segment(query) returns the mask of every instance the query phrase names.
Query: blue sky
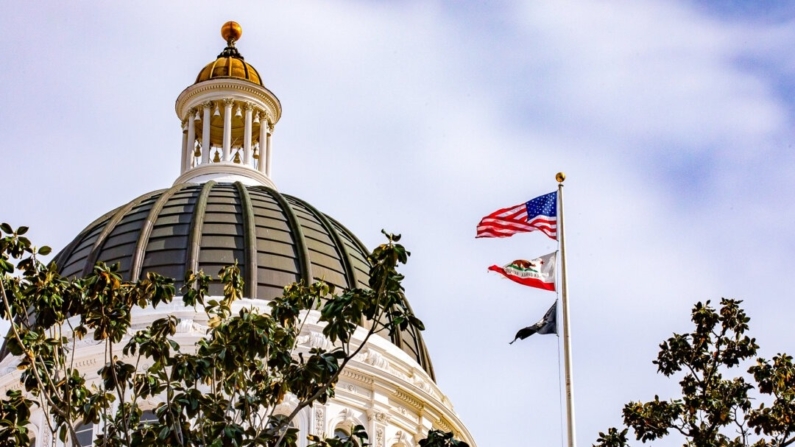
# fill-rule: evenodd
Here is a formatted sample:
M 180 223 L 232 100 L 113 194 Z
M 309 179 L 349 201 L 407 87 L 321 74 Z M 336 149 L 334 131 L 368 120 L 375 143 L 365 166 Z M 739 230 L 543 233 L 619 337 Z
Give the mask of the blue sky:
M 94 218 L 146 192 L 169 186 L 178 174 L 181 133 L 172 102 L 224 45 L 217 32 L 224 20 L 238 20 L 245 30 L 238 47 L 282 103 L 285 111 L 274 135 L 274 179 L 281 191 L 301 197 L 345 224 L 370 246 L 380 243 L 380 228 L 401 233 L 413 254 L 406 270 L 409 300 L 428 328 L 425 335 L 441 386 L 481 446 L 560 444 L 561 435 L 556 337 L 539 335 L 508 347 L 515 331 L 538 320 L 556 298 L 551 293 L 525 289 L 486 272 L 487 266 L 548 253 L 556 244 L 539 233 L 502 240 L 474 240 L 475 224 L 484 215 L 555 189 L 554 173 L 565 170 L 573 346 L 579 444 L 591 445 L 599 431 L 620 423 L 623 402 L 674 395 L 676 385 L 657 376 L 652 362 L 659 343 L 673 331 L 686 331 L 692 303 L 723 296 L 743 299 L 764 356 L 795 351 L 791 327 L 793 278 L 795 161 L 793 153 L 795 101 L 795 8 L 786 2 L 632 1 L 588 2 L 349 2 L 173 2 L 166 4 L 46 3 L 0 5 L 0 51 L 6 56 L 0 80 L 2 163 L 7 191 L 0 205 L 0 220 L 31 227 L 31 237 L 60 249 Z

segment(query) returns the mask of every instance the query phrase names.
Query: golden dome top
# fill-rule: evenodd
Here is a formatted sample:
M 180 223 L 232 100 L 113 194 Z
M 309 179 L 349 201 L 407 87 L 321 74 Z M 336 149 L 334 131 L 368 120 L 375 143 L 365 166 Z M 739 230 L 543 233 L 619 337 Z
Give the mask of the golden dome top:
M 221 28 L 221 34 L 224 39 L 227 43 L 229 45 L 239 40 L 242 35 L 242 28 L 237 22 L 231 21 L 227 21 Z
M 227 43 L 227 47 L 218 56 L 216 60 L 207 64 L 200 72 L 196 79 L 196 83 L 219 78 L 233 78 L 246 80 L 264 87 L 264 85 L 256 69 L 251 65 L 246 62 L 235 46 L 235 42 L 242 36 L 242 27 L 237 23 L 233 21 L 228 21 L 221 28 L 221 34 Z
M 257 70 L 251 65 L 247 63 L 241 58 L 219 56 L 215 61 L 209 63 L 201 70 L 196 79 L 196 83 L 221 78 L 229 78 L 242 79 L 264 87 L 264 85 Z

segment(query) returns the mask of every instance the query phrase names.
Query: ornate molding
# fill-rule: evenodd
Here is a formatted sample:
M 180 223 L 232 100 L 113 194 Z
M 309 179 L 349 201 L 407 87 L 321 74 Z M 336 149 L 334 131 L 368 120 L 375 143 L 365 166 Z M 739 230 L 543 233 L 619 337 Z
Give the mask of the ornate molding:
M 315 421 L 314 419 L 315 425 L 314 434 L 321 438 L 325 438 L 325 429 L 324 431 L 325 423 L 325 407 L 321 406 L 315 408 L 314 417 L 315 415 Z
M 265 109 L 272 111 L 275 115 L 271 121 L 276 123 L 280 119 L 281 111 L 281 105 L 277 97 L 268 89 L 251 83 L 247 81 L 231 79 L 219 79 L 205 81 L 198 84 L 191 85 L 181 92 L 175 103 L 175 109 L 178 116 L 181 116 L 183 109 L 197 97 L 206 94 L 216 92 L 223 94 L 235 93 L 240 96 L 248 96 L 261 102 Z
M 438 418 L 435 424 L 438 428 L 446 432 L 455 432 L 456 436 L 459 436 L 458 435 L 457 431 L 455 431 L 450 423 L 445 419 L 445 418 L 442 417 Z
M 382 427 L 378 427 L 376 430 L 375 443 L 376 447 L 384 447 L 384 430 Z
M 424 403 L 418 400 L 412 396 L 401 389 L 397 388 L 393 394 L 393 396 L 399 400 L 408 404 L 418 410 L 424 409 Z
M 346 368 L 340 373 L 344 376 L 363 383 L 371 386 L 374 382 L 373 378 L 364 374 Z
M 320 348 L 328 351 L 334 348 L 333 343 L 321 333 L 316 331 L 311 331 L 307 334 L 304 334 L 297 337 L 297 343 L 300 345 L 307 346 L 311 348 Z
M 20 381 L 16 381 L 2 388 L 3 392 L 4 392 L 3 395 L 5 395 L 5 392 L 11 390 L 21 390 L 22 388 Z
M 177 323 L 176 333 L 189 333 L 192 331 L 193 327 L 193 320 L 191 319 L 183 318 L 185 319 L 180 319 L 178 325 Z
M 367 415 L 369 419 L 378 423 L 383 424 L 388 424 L 391 419 L 391 415 L 383 411 L 379 411 L 371 409 L 367 411 Z
M 363 353 L 364 354 L 363 361 L 364 362 L 380 369 L 389 370 L 390 363 L 382 354 L 368 347 Z
M 88 358 L 74 363 L 75 368 L 81 368 L 85 366 L 93 365 L 98 363 L 96 358 Z
M 411 382 L 416 386 L 425 392 L 433 396 L 435 396 L 433 389 L 429 383 L 425 380 L 422 375 L 417 368 L 413 368 L 411 376 Z

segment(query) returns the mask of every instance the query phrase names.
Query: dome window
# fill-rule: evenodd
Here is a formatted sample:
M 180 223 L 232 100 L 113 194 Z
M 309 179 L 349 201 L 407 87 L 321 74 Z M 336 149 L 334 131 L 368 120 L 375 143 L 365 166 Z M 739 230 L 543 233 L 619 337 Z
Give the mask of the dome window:
M 93 438 L 94 424 L 92 423 L 78 425 L 75 430 L 77 445 L 81 447 L 89 447 L 93 446 Z

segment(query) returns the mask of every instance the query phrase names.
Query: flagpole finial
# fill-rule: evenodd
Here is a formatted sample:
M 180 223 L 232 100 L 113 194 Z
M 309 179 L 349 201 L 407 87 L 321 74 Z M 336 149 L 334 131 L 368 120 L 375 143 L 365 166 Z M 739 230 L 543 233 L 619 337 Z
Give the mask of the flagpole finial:
M 555 177 L 558 183 L 563 183 L 566 178 L 566 177 L 565 173 L 561 172 L 558 172 Z

